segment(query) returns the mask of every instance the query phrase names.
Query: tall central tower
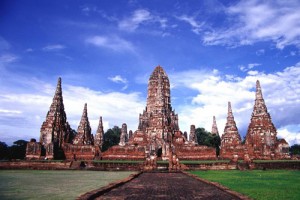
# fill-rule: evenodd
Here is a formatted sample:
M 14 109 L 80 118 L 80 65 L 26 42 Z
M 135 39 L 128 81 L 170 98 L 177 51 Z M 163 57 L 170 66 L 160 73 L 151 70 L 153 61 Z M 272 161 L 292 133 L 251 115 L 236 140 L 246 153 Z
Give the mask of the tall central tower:
M 149 140 L 155 140 L 157 145 L 161 145 L 162 143 L 170 140 L 170 134 L 174 134 L 174 131 L 179 131 L 178 122 L 178 115 L 173 111 L 171 106 L 170 89 L 170 84 L 169 79 L 165 71 L 161 66 L 157 66 L 154 70 L 149 79 L 148 86 L 147 104 L 145 109 L 139 118 L 139 125 L 138 130 L 144 132 Z

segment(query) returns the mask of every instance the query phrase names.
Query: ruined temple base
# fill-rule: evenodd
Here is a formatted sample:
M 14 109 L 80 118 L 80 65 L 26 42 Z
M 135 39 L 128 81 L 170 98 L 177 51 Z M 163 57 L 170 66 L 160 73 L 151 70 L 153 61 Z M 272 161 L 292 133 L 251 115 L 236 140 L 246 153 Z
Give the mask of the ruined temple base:
M 80 145 L 64 144 L 63 148 L 65 156 L 67 160 L 93 160 L 95 157 L 97 152 L 95 146 L 89 145 Z
M 208 147 L 203 145 L 197 145 L 193 146 L 187 145 L 183 145 L 185 146 L 177 146 L 176 149 L 176 154 L 180 161 L 181 160 L 216 160 L 216 149 L 212 147 Z
M 106 151 L 102 153 L 102 157 L 101 155 L 102 160 L 146 160 L 145 147 L 141 146 L 132 146 L 126 145 L 128 146 L 114 146 L 110 148 Z
M 242 158 L 243 160 L 245 155 L 244 148 L 242 145 L 241 147 L 231 148 L 222 148 L 220 151 L 220 158 L 223 159 L 227 159 L 231 160 L 235 157 L 238 161 L 239 158 L 241 160 Z

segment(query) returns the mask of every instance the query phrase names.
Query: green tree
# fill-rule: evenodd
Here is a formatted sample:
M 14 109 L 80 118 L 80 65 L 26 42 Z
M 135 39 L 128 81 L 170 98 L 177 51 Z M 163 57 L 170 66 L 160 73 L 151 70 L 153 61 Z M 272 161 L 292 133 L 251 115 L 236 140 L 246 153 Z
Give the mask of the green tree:
M 206 128 L 196 128 L 195 132 L 197 136 L 197 138 L 198 144 L 203 145 L 210 146 L 209 138 L 208 138 L 210 134 L 209 132 L 204 129 Z
M 0 140 L 0 160 L 7 159 L 9 158 L 9 150 L 8 146 L 5 142 L 1 142 Z
M 299 144 L 295 144 L 290 147 L 290 151 L 292 155 L 300 155 L 300 145 Z
M 26 147 L 28 142 L 24 140 L 17 140 L 17 142 L 16 140 L 10 148 L 9 146 L 10 158 L 11 159 L 24 159 L 25 157 L 26 151 Z
M 109 148 L 115 145 L 119 144 L 120 140 L 121 131 L 119 127 L 118 126 L 114 126 L 112 129 L 109 129 L 105 132 L 104 137 L 104 141 L 102 147 L 102 152 L 106 151 Z
M 220 149 L 221 139 L 219 135 L 213 135 L 209 132 L 204 129 L 206 128 L 197 128 L 196 131 L 197 138 L 199 146 L 200 145 L 204 145 L 216 148 L 216 153 L 218 157 L 219 155 Z
M 211 146 L 216 148 L 216 155 L 219 156 L 220 151 L 221 139 L 219 135 L 211 135 L 210 133 L 209 137 L 209 141 L 210 145 Z

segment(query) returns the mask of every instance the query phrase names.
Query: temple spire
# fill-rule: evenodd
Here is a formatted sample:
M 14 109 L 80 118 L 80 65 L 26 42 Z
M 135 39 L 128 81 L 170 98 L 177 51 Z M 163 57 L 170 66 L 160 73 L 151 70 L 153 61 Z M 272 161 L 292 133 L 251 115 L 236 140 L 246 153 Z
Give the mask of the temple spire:
M 62 144 L 70 142 L 69 139 L 71 131 L 71 129 L 67 121 L 66 113 L 65 113 L 63 101 L 61 82 L 62 82 L 60 76 L 58 79 L 57 85 L 53 99 L 52 104 L 51 102 L 50 108 L 47 114 L 46 119 L 43 123 L 40 132 L 40 141 L 43 145 L 47 145 L 51 143 L 52 143 L 59 146 L 57 147 L 62 147 Z
M 263 100 L 262 92 L 259 80 L 257 80 L 256 83 L 256 100 Z
M 215 116 L 213 116 L 213 120 L 212 131 L 211 130 L 212 135 L 219 135 L 218 128 L 217 127 L 216 120 Z
M 240 144 L 241 144 L 241 137 L 240 137 L 232 111 L 231 102 L 228 102 L 228 112 L 227 121 L 224 129 L 224 133 L 221 138 L 221 145 L 223 149 L 232 146 L 234 147 Z
M 255 101 L 251 118 L 246 137 L 246 144 L 249 151 L 252 157 L 254 150 L 260 154 L 261 158 L 268 159 L 272 157 L 275 152 L 274 147 L 275 149 L 275 144 L 277 140 L 276 135 L 277 137 L 277 130 L 272 122 L 270 114 L 268 112 L 265 102 L 263 98 L 261 86 L 259 81 L 257 79 L 256 86 Z M 267 149 L 272 149 L 270 150 Z
M 77 130 L 77 134 L 73 141 L 73 144 L 86 145 L 86 144 L 91 145 L 94 143 L 93 135 L 91 133 L 91 129 L 88 117 L 87 108 L 87 103 L 85 103 L 83 113 Z
M 229 118 L 233 118 L 232 107 L 231 106 L 231 102 L 228 102 L 228 113 L 227 120 Z
M 62 95 L 61 82 L 61 77 L 59 77 L 58 80 L 56 89 L 55 94 L 55 96 L 59 95 L 60 97 Z
M 96 146 L 99 146 L 101 150 L 104 140 L 104 132 L 103 127 L 102 116 L 100 116 L 99 122 L 96 134 L 95 135 L 95 141 L 94 141 Z

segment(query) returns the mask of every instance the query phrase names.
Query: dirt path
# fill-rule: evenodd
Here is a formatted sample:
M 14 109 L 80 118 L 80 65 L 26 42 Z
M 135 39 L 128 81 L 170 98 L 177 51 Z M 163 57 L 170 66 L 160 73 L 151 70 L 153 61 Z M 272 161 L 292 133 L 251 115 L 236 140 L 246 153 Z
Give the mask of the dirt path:
M 181 173 L 142 173 L 141 175 L 129 182 L 108 192 L 97 198 L 98 199 L 144 199 L 173 199 L 171 200 L 180 199 L 207 199 L 212 200 L 218 199 L 223 200 L 240 199 L 236 197 L 223 191 L 216 187 L 200 181 Z

